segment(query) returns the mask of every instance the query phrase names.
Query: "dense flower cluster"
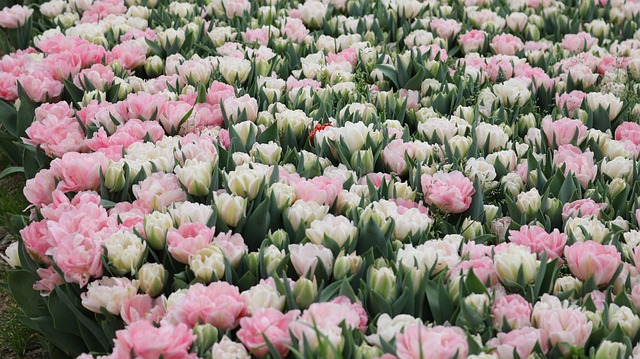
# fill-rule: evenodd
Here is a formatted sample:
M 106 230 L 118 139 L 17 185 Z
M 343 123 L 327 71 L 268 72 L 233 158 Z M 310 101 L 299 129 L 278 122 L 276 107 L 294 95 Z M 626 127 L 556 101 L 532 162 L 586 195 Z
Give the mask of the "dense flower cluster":
M 0 11 L 0 25 L 14 50 L 0 59 L 0 144 L 24 154 L 16 161 L 28 178 L 24 192 L 31 205 L 19 238 L 2 257 L 15 268 L 7 280 L 31 327 L 36 328 L 58 353 L 79 358 L 234 358 L 257 357 L 440 358 L 617 357 L 640 356 L 640 31 L 640 0 L 305 0 L 220 0 L 185 2 L 162 0 L 52 0 L 39 5 L 6 7 Z

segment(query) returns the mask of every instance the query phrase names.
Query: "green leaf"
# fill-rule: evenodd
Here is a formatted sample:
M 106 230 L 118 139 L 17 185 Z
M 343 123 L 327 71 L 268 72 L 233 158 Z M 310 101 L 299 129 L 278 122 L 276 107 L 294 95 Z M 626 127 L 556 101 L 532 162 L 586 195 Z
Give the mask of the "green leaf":
M 450 319 L 454 312 L 453 301 L 450 297 L 447 288 L 444 286 L 442 277 L 436 280 L 428 280 L 426 291 L 428 304 L 435 322 L 438 324 L 443 324 Z
M 17 131 L 17 111 L 14 106 L 10 104 L 3 100 L 0 100 L 0 123 L 5 130 L 14 137 L 19 137 Z
M 277 123 L 276 125 L 275 123 L 270 126 L 257 137 L 256 142 L 262 144 L 267 143 L 271 141 L 277 141 L 278 134 Z
M 66 293 L 62 290 L 60 286 L 56 286 L 55 290 L 64 304 L 65 304 L 68 310 L 67 314 L 68 313 L 73 314 L 74 319 L 78 321 L 78 324 L 83 326 L 95 337 L 102 347 L 102 351 L 108 351 L 111 347 L 111 343 L 105 335 L 103 331 L 94 319 L 90 318 L 83 314 L 79 308 L 75 306 Z
M 55 328 L 52 318 L 47 316 L 43 316 L 41 317 L 33 318 L 29 319 L 37 326 L 39 333 L 45 337 L 48 342 L 56 347 L 68 357 L 72 357 L 74 358 L 86 351 L 86 346 L 81 338 L 67 333 L 61 332 Z
M 269 211 L 271 198 L 267 198 L 258 205 L 255 210 L 247 220 L 247 222 L 242 231 L 242 235 L 250 251 L 254 251 L 258 249 L 265 238 L 269 229 L 270 223 L 271 221 Z
M 65 304 L 61 300 L 57 292 L 53 290 L 50 294 L 48 298 L 48 307 L 52 317 L 54 325 L 54 327 L 58 330 L 78 336 L 81 336 L 77 321 L 73 321 L 69 320 L 68 315 L 68 310 Z
M 12 166 L 13 167 L 8 167 L 0 173 L 0 179 L 1 179 L 16 173 L 24 173 L 24 167 Z
M 19 138 L 28 137 L 26 133 L 26 129 L 30 127 L 34 119 L 35 115 L 35 110 L 38 106 L 38 104 L 34 103 L 29 97 L 24 89 L 19 82 L 17 84 L 18 88 L 18 92 L 20 100 L 20 106 L 17 112 L 16 132 Z
M 356 250 L 359 255 L 365 253 L 372 248 L 377 248 L 384 257 L 389 257 L 390 253 L 390 245 L 378 226 L 377 226 L 373 220 L 369 220 L 359 232 L 359 236 L 357 242 Z
M 16 302 L 20 307 L 27 317 L 32 318 L 46 316 L 50 315 L 49 314 L 47 306 L 43 298 L 33 287 L 36 281 L 40 280 L 39 276 L 26 270 L 12 270 L 7 272 L 7 283 L 11 293 Z
M 76 86 L 74 83 L 66 79 L 64 81 L 64 86 L 66 91 L 69 95 L 70 96 L 72 101 L 76 103 L 81 103 L 84 96 L 84 91 Z
M 425 77 L 423 68 L 424 67 L 420 66 L 418 72 L 410 79 L 407 82 L 404 86 L 405 89 L 412 90 L 420 91 L 421 89 L 422 81 L 423 83 Z
M 400 89 L 398 77 L 398 74 L 396 70 L 393 66 L 384 64 L 379 64 L 374 67 L 379 70 L 383 73 L 383 76 L 390 80 L 395 86 L 396 89 Z

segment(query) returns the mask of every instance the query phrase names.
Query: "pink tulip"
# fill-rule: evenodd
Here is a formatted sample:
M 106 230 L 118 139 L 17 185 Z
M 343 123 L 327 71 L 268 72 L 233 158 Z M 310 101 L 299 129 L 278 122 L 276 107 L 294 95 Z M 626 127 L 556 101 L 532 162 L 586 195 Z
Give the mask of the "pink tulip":
M 429 328 L 421 324 L 417 324 L 406 328 L 404 332 L 397 335 L 397 357 L 400 359 L 444 359 L 463 358 L 467 356 L 469 350 L 465 332 L 461 328 L 455 327 L 451 327 L 437 326 Z
M 611 281 L 621 262 L 621 255 L 613 245 L 603 245 L 593 241 L 588 241 L 584 242 L 578 242 L 570 246 L 565 247 L 564 254 L 571 273 L 580 280 L 585 281 L 592 277 L 596 285 L 600 286 L 605 285 Z
M 558 146 L 572 143 L 575 137 L 578 144 L 583 141 L 582 140 L 586 138 L 587 132 L 587 127 L 579 120 L 575 119 L 563 118 L 559 120 L 552 121 L 550 117 L 545 117 L 542 121 L 542 129 L 546 136 L 550 146 L 554 143 Z
M 532 252 L 536 252 L 540 255 L 545 251 L 548 260 L 561 257 L 567 238 L 566 234 L 561 233 L 555 228 L 551 233 L 547 233 L 544 228 L 537 226 L 529 226 L 525 225 L 520 227 L 518 231 L 513 230 L 509 231 L 509 241 L 516 244 L 529 246 Z
M 181 202 L 186 200 L 186 194 L 182 188 L 178 179 L 174 174 L 170 174 L 157 172 L 150 175 L 145 179 L 132 187 L 133 195 L 139 200 L 149 209 L 163 209 L 176 202 Z
M 200 223 L 183 223 L 178 229 L 172 228 L 167 232 L 166 238 L 168 249 L 174 259 L 179 262 L 184 264 L 188 263 L 189 256 L 208 245 L 212 242 L 214 234 L 214 229 L 206 226 Z
M 590 182 L 594 180 L 597 174 L 597 167 L 594 161 L 594 154 L 589 150 L 583 152 L 576 146 L 570 144 L 560 145 L 559 149 L 554 151 L 554 156 L 553 160 L 554 166 L 559 168 L 563 166 L 565 175 L 571 173 L 575 175 L 583 187 L 586 188 Z
M 220 330 L 225 331 L 237 327 L 240 319 L 246 315 L 247 307 L 246 300 L 240 296 L 240 293 L 238 288 L 225 282 L 214 282 L 206 286 L 198 283 L 191 286 L 185 295 L 177 300 L 172 306 L 167 309 L 166 321 L 174 325 L 182 323 L 187 325 L 191 328 L 198 324 L 211 324 Z
M 539 329 L 543 330 L 547 333 L 551 346 L 558 346 L 565 355 L 570 353 L 570 347 L 574 347 L 579 349 L 584 347 L 591 333 L 593 323 L 589 321 L 584 313 L 580 309 L 568 308 L 553 309 L 545 310 L 543 314 L 543 319 L 538 323 Z
M 432 176 L 426 174 L 422 176 L 421 180 L 422 188 L 427 204 L 432 205 L 444 212 L 451 213 L 462 213 L 470 207 L 472 198 L 471 197 L 475 192 L 472 182 L 459 171 L 454 171 L 449 173 L 439 172 Z
M 164 324 L 160 327 L 156 327 L 152 324 L 146 321 L 138 321 L 132 323 L 122 330 L 116 332 L 115 346 L 113 350 L 113 357 L 120 358 L 127 358 L 134 356 L 137 358 L 157 358 L 162 357 L 166 359 L 195 359 L 198 355 L 188 352 L 196 336 L 188 326 L 181 323 L 175 326 Z
M 587 198 L 585 199 L 575 200 L 575 201 L 564 204 L 562 208 L 562 216 L 564 220 L 570 217 L 574 218 L 577 217 L 588 217 L 593 216 L 600 219 L 600 211 L 607 207 L 606 203 L 596 203 L 592 198 Z
M 99 188 L 100 184 L 100 170 L 105 170 L 109 160 L 102 153 L 98 153 L 83 154 L 75 152 L 70 152 L 51 162 L 51 171 L 54 176 L 60 180 L 56 189 L 66 192 L 73 192 L 85 190 L 95 190 Z
M 266 356 L 269 350 L 265 340 L 265 337 L 282 356 L 286 356 L 289 350 L 288 346 L 291 345 L 291 338 L 289 334 L 289 325 L 299 316 L 299 311 L 295 310 L 289 311 L 285 314 L 273 308 L 260 308 L 255 311 L 251 317 L 245 317 L 240 320 L 240 329 L 237 333 L 238 338 L 252 354 L 260 358 Z
M 495 300 L 491 310 L 493 317 L 493 324 L 495 328 L 501 330 L 505 321 L 508 323 L 511 329 L 523 328 L 531 325 L 531 319 L 532 306 L 521 295 L 515 294 L 510 294 Z
M 520 358 L 528 358 L 532 353 L 536 344 L 540 344 L 542 351 L 546 354 L 548 350 L 548 339 L 546 334 L 543 330 L 530 327 L 524 327 L 522 328 L 513 330 L 507 333 L 498 333 L 496 338 L 491 339 L 487 344 L 488 347 L 496 350 L 499 358 L 504 359 L 514 359 L 514 349 Z

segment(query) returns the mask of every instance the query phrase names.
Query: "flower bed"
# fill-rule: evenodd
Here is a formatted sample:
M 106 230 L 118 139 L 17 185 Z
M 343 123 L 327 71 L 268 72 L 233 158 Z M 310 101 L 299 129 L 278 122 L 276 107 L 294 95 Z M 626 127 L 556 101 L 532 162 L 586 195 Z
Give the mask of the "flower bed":
M 640 2 L 619 0 L 464 0 L 374 0 L 280 1 L 216 0 L 187 3 L 150 0 L 55 0 L 37 5 L 6 7 L 0 13 L 6 55 L 0 61 L 0 146 L 15 164 L 2 175 L 23 171 L 28 179 L 23 192 L 31 204 L 26 215 L 10 219 L 19 238 L 3 256 L 14 268 L 8 276 L 9 289 L 24 312 L 24 322 L 42 336 L 53 358 L 229 358 L 260 357 L 429 358 L 626 357 L 640 354 L 640 208 L 639 162 L 640 146 Z

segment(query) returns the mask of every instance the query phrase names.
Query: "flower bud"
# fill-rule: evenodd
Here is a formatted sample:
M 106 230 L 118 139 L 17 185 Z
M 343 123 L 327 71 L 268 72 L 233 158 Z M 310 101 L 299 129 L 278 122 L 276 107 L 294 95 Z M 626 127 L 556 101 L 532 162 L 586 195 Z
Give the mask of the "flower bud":
M 386 217 L 384 214 L 370 206 L 368 206 L 361 212 L 360 216 L 360 220 L 358 224 L 359 230 L 363 229 L 369 221 L 373 221 L 383 234 L 386 234 L 390 228 L 391 224 L 391 219 Z
M 484 234 L 484 229 L 481 223 L 477 221 L 471 220 L 468 217 L 464 219 L 461 227 L 462 231 L 461 235 L 462 234 L 466 240 L 470 240 Z
M 121 191 L 124 187 L 125 183 L 125 179 L 124 162 L 118 162 L 110 161 L 104 174 L 104 184 L 106 188 L 112 191 L 117 192 Z
M 609 199 L 613 200 L 619 194 L 627 188 L 627 183 L 624 179 L 620 178 L 614 178 L 614 179 L 610 181 L 608 185 L 609 187 Z
M 184 185 L 188 193 L 197 196 L 205 196 L 209 194 L 209 189 L 212 181 L 213 163 L 209 161 L 200 161 L 189 159 L 187 159 L 183 166 L 177 166 L 174 171 L 182 185 Z
M 371 149 L 361 150 L 357 151 L 352 154 L 350 163 L 353 169 L 357 168 L 361 171 L 361 175 L 365 175 L 374 171 L 374 162 L 373 153 Z M 357 159 L 360 158 L 360 161 Z
M 519 117 L 518 122 L 518 132 L 523 136 L 527 134 L 530 128 L 535 128 L 536 124 L 536 120 L 534 114 L 532 113 L 528 113 L 530 114 L 523 115 Z
M 462 158 L 466 157 L 470 147 L 471 147 L 472 142 L 471 138 L 459 135 L 455 135 L 450 139 L 448 140 L 451 150 L 453 154 L 459 153 Z
M 146 253 L 146 243 L 140 238 L 133 233 L 123 230 L 121 230 L 111 235 L 105 242 L 105 246 L 107 251 L 107 256 L 110 264 L 114 266 L 119 274 L 123 275 L 127 273 L 135 274 L 136 271 Z
M 193 331 L 196 336 L 196 339 L 194 343 L 199 352 L 204 353 L 216 343 L 218 338 L 218 329 L 211 324 L 207 323 L 205 324 L 198 324 L 194 326 Z
M 561 215 L 563 204 L 559 199 L 555 198 L 548 198 L 546 199 L 545 208 L 546 206 L 545 214 L 549 216 L 551 218 L 560 218 L 557 216 L 561 216 Z
M 159 33 L 157 39 L 161 47 L 166 50 L 169 46 L 177 44 L 178 47 L 181 47 L 185 40 L 185 30 L 181 29 L 168 28 L 163 31 Z
M 247 271 L 253 274 L 257 274 L 259 270 L 259 252 L 251 252 L 246 255 Z
M 241 59 L 230 57 L 224 57 L 219 59 L 219 68 L 220 72 L 225 80 L 229 84 L 235 84 L 237 80 L 237 82 L 241 84 L 245 82 L 248 78 L 249 74 L 251 70 L 251 63 L 249 60 Z
M 0 256 L 7 264 L 13 268 L 20 268 L 21 264 L 19 256 L 19 242 L 12 242 L 7 248 L 4 255 L 0 254 Z
M 348 277 L 358 272 L 363 262 L 362 257 L 358 256 L 355 252 L 348 255 L 345 255 L 342 251 L 336 260 L 334 264 L 334 269 L 333 273 L 336 280 L 340 280 Z
M 162 58 L 156 55 L 154 55 L 149 57 L 145 60 L 144 67 L 146 73 L 149 78 L 154 78 L 160 76 L 164 71 L 164 64 Z
M 249 316 L 253 315 L 258 309 L 265 308 L 273 308 L 282 311 L 285 309 L 286 297 L 280 293 L 276 287 L 275 281 L 271 277 L 267 281 L 261 280 L 259 284 L 253 286 L 249 289 L 242 292 L 241 297 L 247 301 L 247 312 Z M 284 278 L 283 280 L 289 281 L 291 287 L 293 287 L 293 283 L 290 279 Z
M 295 189 L 291 186 L 280 182 L 276 182 L 269 187 L 268 194 L 275 198 L 276 205 L 281 212 L 286 208 L 290 207 L 296 199 Z
M 315 244 L 322 244 L 328 247 L 330 247 L 325 239 L 328 238 L 340 247 L 348 247 L 357 237 L 358 229 L 350 220 L 343 216 L 333 216 L 332 214 L 328 214 L 322 219 L 317 219 L 312 222 L 305 232 L 308 239 Z
M 99 102 L 102 102 L 106 100 L 106 93 L 102 91 L 96 90 L 91 91 L 85 92 L 82 101 L 82 106 L 86 106 L 95 100 Z
M 499 207 L 494 205 L 483 205 L 483 207 L 485 218 L 485 224 L 490 225 L 496 217 L 499 211 Z
M 533 217 L 540 209 L 541 205 L 541 197 L 536 188 L 534 188 L 527 192 L 523 192 L 517 195 L 516 205 L 520 212 L 526 215 L 528 219 Z
M 263 257 L 267 272 L 269 276 L 276 274 L 275 269 L 279 266 L 286 255 L 284 251 L 279 249 L 274 245 L 271 245 L 265 249 L 263 253 Z
M 613 331 L 618 324 L 623 331 L 629 338 L 634 338 L 636 334 L 640 328 L 640 318 L 636 315 L 635 315 L 631 309 L 625 306 L 619 306 L 615 303 L 611 303 L 609 307 L 608 324 L 609 331 Z
M 367 281 L 369 287 L 389 303 L 393 303 L 397 297 L 396 282 L 396 276 L 392 268 L 386 267 L 382 267 L 378 269 L 372 266 L 369 270 Z
M 247 205 L 247 199 L 234 194 L 222 193 L 220 194 L 214 193 L 214 203 L 218 211 L 218 215 L 227 226 L 235 227 L 241 219 L 245 216 Z
M 245 122 L 238 123 L 232 126 L 236 133 L 237 133 L 242 145 L 246 147 L 250 137 L 254 141 L 257 134 L 258 127 L 253 122 L 247 121 L 243 121 Z
M 162 264 L 156 263 L 145 263 L 139 268 L 137 275 L 140 285 L 140 289 L 145 293 L 153 297 L 155 297 L 161 293 L 163 289 L 164 285 L 165 279 L 168 273 L 164 268 Z
M 157 211 L 155 211 L 150 214 L 146 215 L 143 222 L 146 239 L 152 249 L 157 250 L 162 250 L 165 246 L 166 235 L 169 229 L 174 227 L 172 218 L 170 214 Z
M 251 200 L 255 199 L 263 185 L 265 178 L 264 174 L 257 171 L 258 170 L 253 170 L 243 166 L 238 168 L 234 171 L 230 171 L 226 176 L 227 180 L 227 186 L 231 193 Z
M 541 37 L 540 31 L 538 27 L 532 24 L 528 24 L 525 29 L 525 34 L 526 38 L 532 41 L 539 41 Z
M 286 132 L 287 128 L 290 128 L 294 135 L 299 138 L 310 123 L 311 123 L 312 119 L 306 115 L 304 111 L 298 110 L 285 110 L 276 114 L 275 117 L 279 132 L 283 137 Z
M 121 78 L 117 77 L 114 80 L 114 84 L 118 86 L 117 97 L 119 100 L 123 100 L 133 91 L 133 87 L 125 80 Z M 113 68 L 113 64 L 117 64 L 119 63 L 115 62 L 111 64 Z M 120 70 L 123 71 L 125 70 Z
M 282 148 L 276 143 L 272 141 L 268 143 L 264 144 L 255 143 L 249 154 L 261 162 L 268 165 L 276 165 L 280 160 L 282 152 Z
M 494 264 L 497 276 L 505 284 L 510 282 L 517 283 L 518 274 L 522 267 L 524 284 L 531 284 L 535 279 L 540 263 L 536 258 L 536 253 L 531 253 L 527 246 L 510 245 L 509 247 L 494 255 Z
M 369 359 L 378 358 L 382 356 L 383 352 L 381 349 L 375 346 L 368 345 L 365 341 L 360 346 L 356 347 L 355 356 L 356 359 Z
M 506 217 L 502 217 L 495 220 L 491 222 L 490 229 L 491 233 L 495 234 L 499 243 L 506 241 L 506 235 L 512 220 L 509 216 Z
M 625 355 L 627 349 L 625 344 L 618 342 L 612 342 L 608 340 L 603 340 L 597 350 L 595 355 L 595 359 L 601 359 L 618 358 Z
M 392 189 L 390 189 L 390 194 L 393 198 L 409 200 L 410 201 L 415 201 L 416 193 L 407 182 L 395 182 Z
M 258 125 L 262 125 L 266 127 L 272 125 L 275 121 L 274 115 L 267 111 L 263 111 L 259 112 L 255 122 Z
M 582 282 L 576 278 L 572 276 L 564 276 L 566 277 L 561 277 L 557 279 L 554 285 L 553 294 L 557 296 L 557 295 L 561 293 L 566 292 L 573 290 L 575 295 L 579 295 L 582 289 Z
M 300 277 L 295 284 L 293 291 L 293 295 L 297 306 L 302 309 L 306 309 L 314 302 L 318 292 L 317 283 L 304 277 Z
M 294 230 L 296 230 L 301 226 L 305 226 L 305 228 L 314 220 L 323 218 L 328 214 L 329 207 L 325 205 L 321 205 L 316 202 L 310 201 L 298 200 L 290 207 L 285 210 L 285 214 L 290 222 Z
M 225 258 L 223 253 L 220 249 L 217 244 L 213 243 L 199 250 L 194 253 L 189 255 L 188 264 L 196 277 L 201 281 L 206 284 L 210 282 L 214 279 L 213 275 L 215 274 L 215 279 L 219 279 L 223 277 L 225 272 Z
M 490 300 L 489 296 L 485 293 L 480 294 L 473 293 L 464 298 L 465 305 L 467 305 L 479 315 L 483 316 L 486 308 L 490 307 Z
M 288 242 L 288 233 L 283 229 L 279 229 L 272 233 L 270 231 L 268 235 L 267 234 L 267 239 L 274 245 L 280 249 L 284 249 L 287 246 Z

